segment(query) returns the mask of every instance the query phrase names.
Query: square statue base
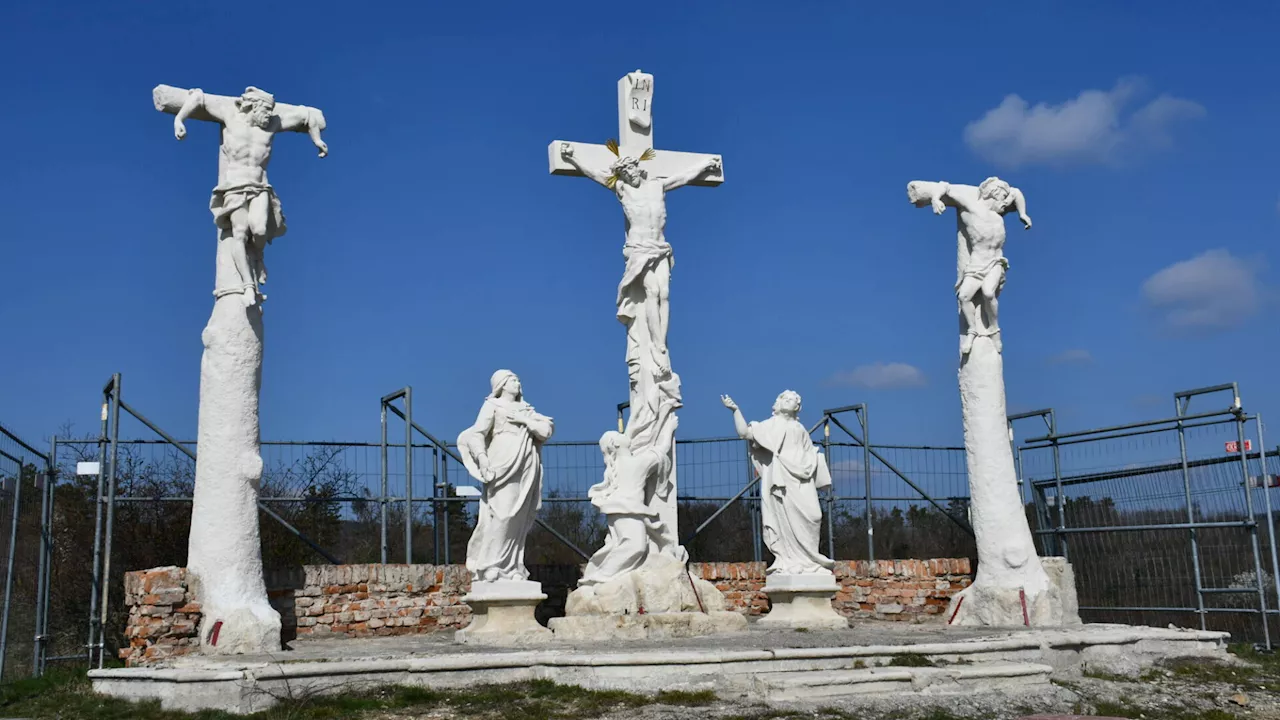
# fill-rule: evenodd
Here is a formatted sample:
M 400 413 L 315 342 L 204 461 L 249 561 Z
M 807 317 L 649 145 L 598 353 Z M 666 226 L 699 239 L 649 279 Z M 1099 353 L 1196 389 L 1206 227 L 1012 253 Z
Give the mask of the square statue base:
M 748 624 L 744 615 L 731 611 L 712 611 L 707 613 L 697 612 L 683 612 L 613 615 L 574 615 L 551 619 L 549 624 L 557 640 L 574 642 L 620 640 L 644 640 L 691 637 L 729 633 L 747 632 Z
M 503 580 L 499 581 L 473 581 L 470 592 L 461 599 L 472 609 L 472 620 L 468 626 L 454 633 L 455 642 L 494 645 L 514 645 L 535 644 L 550 641 L 553 637 L 551 631 L 539 624 L 534 615 L 535 607 L 547 597 L 541 590 L 541 584 L 534 581 Z
M 761 626 L 815 629 L 839 629 L 848 627 L 848 620 L 833 609 L 831 601 L 840 588 L 833 573 L 828 572 L 796 575 L 786 574 L 775 574 L 767 576 L 766 584 L 762 589 L 771 602 L 771 610 L 758 621 Z

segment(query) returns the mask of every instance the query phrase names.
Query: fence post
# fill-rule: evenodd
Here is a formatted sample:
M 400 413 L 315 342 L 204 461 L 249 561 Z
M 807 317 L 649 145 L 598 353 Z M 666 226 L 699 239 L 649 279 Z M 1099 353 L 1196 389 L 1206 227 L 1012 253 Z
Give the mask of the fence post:
M 404 392 L 405 454 L 405 564 L 412 564 L 413 500 L 413 465 L 412 390 L 411 386 L 406 386 Z
M 57 451 L 57 439 L 55 435 L 50 441 L 50 454 L 46 461 L 46 466 L 41 496 L 40 530 L 33 646 L 32 675 L 37 678 L 43 674 L 44 645 L 47 638 L 46 598 L 49 592 L 52 550 L 51 505 L 54 485 L 56 481 Z
M 448 487 L 448 475 L 447 462 L 448 454 L 445 448 L 438 451 L 440 464 L 440 475 L 443 483 L 446 488 Z M 448 529 L 446 526 L 446 548 L 450 547 L 450 541 L 448 538 Z M 451 551 L 447 550 L 446 565 L 451 561 Z M 464 505 L 460 505 L 460 512 L 464 513 L 464 519 L 466 510 Z
M 1260 462 L 1260 478 L 1267 520 L 1267 529 L 1273 580 L 1273 584 L 1277 594 L 1278 603 L 1280 603 L 1280 559 L 1278 559 L 1275 532 L 1275 521 L 1271 496 L 1262 414 L 1258 413 L 1254 416 L 1257 428 Z M 1258 583 L 1261 584 L 1261 576 Z
M 1253 491 L 1250 485 L 1247 451 L 1245 447 L 1244 425 L 1246 417 L 1237 403 L 1235 410 L 1235 417 L 1237 433 L 1238 451 L 1243 478 L 1243 486 L 1245 494 L 1247 518 L 1252 522 L 1248 527 L 1250 535 L 1255 567 L 1255 581 L 1266 648 L 1269 652 L 1272 648 L 1269 626 L 1267 603 L 1262 576 L 1262 563 L 1258 535 L 1257 520 L 1253 504 Z
M 100 609 L 98 655 L 98 668 L 103 669 L 105 661 L 105 637 L 109 607 L 109 592 L 111 577 L 111 557 L 113 549 L 113 537 L 118 458 L 119 414 L 121 399 L 121 377 L 118 373 L 113 376 L 114 388 L 111 405 L 110 462 L 107 473 L 107 493 L 106 516 L 103 543 L 103 565 Z
M 104 488 L 104 467 L 106 463 L 106 444 L 108 427 L 110 396 L 115 384 L 115 375 L 104 389 L 100 418 L 101 422 L 98 449 L 97 482 L 94 500 L 95 510 L 94 532 L 87 640 L 85 647 L 88 663 L 92 663 L 98 628 L 98 619 L 97 606 L 101 582 L 102 525 L 105 495 Z
M 441 480 L 438 473 L 439 459 L 443 453 L 437 448 L 433 448 L 433 471 L 435 484 L 439 489 L 439 495 L 442 499 L 443 503 L 444 517 L 443 538 L 444 547 L 443 552 L 445 565 L 451 564 L 450 514 L 451 510 L 447 483 Z
M 1065 532 L 1065 508 L 1066 502 L 1062 480 L 1060 453 L 1060 446 L 1056 428 L 1056 413 L 1051 411 L 1049 417 L 1050 433 L 1052 437 L 1052 449 L 1055 483 L 1055 499 L 1057 522 L 1055 548 L 1065 560 L 1069 560 L 1069 546 Z
M 379 500 L 380 522 L 380 563 L 384 565 L 388 563 L 389 548 L 388 525 L 388 458 L 387 411 L 385 400 L 380 404 L 380 425 L 381 429 L 380 444 L 380 493 Z
M 18 471 L 14 479 L 14 485 L 12 499 L 13 503 L 4 589 L 4 605 L 0 619 L 0 679 L 3 679 L 3 675 L 7 653 L 7 635 L 11 607 L 12 589 L 14 574 L 14 563 L 16 559 L 16 546 L 20 512 L 21 490 L 25 466 L 24 460 L 18 460 Z
M 1193 526 L 1196 521 L 1192 496 L 1189 465 L 1187 455 L 1184 422 L 1179 418 L 1176 425 L 1179 445 L 1185 504 L 1188 524 Z M 1200 565 L 1197 530 L 1194 526 L 1189 528 L 1189 537 L 1193 568 L 1193 576 L 1197 601 L 1197 612 L 1202 630 L 1207 629 L 1206 614 L 1204 604 L 1203 582 Z M 1184 400 L 1175 396 L 1175 406 L 1176 416 L 1180 418 L 1185 413 Z M 1189 397 L 1185 401 L 1189 403 Z
M 863 452 L 863 468 L 865 492 L 865 517 L 868 557 L 869 561 L 875 561 L 874 538 L 874 516 L 871 465 L 871 454 L 869 436 L 869 414 L 865 404 L 856 412 L 861 425 Z
M 835 497 L 836 496 L 834 478 L 832 478 L 832 485 L 828 488 L 827 499 L 828 556 L 832 561 L 836 559 L 834 537 L 834 519 Z M 832 462 L 830 448 L 830 424 L 824 421 L 824 436 L 823 440 L 824 458 L 830 468 Z

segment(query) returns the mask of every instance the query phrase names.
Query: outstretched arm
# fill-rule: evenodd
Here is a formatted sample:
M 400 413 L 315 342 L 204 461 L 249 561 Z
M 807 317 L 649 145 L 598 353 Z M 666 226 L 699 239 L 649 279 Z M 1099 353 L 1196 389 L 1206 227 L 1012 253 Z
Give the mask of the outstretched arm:
M 686 185 L 706 173 L 713 172 L 719 172 L 722 164 L 720 156 L 712 156 L 702 164 L 695 166 L 683 173 L 664 179 L 663 183 L 664 191 L 669 191 Z
M 321 131 L 326 128 L 326 122 L 322 112 L 318 109 L 306 106 L 290 105 L 282 105 L 276 106 L 276 113 L 280 120 L 280 129 L 284 131 L 306 131 L 319 152 L 319 157 L 326 157 L 328 153 L 327 145 L 321 138 Z
M 750 441 L 754 440 L 750 427 L 746 421 L 736 403 L 728 395 L 723 395 L 721 399 L 724 406 L 732 411 L 736 432 L 740 438 Z
M 200 88 L 194 88 L 187 91 L 186 97 L 181 107 L 176 114 L 174 122 L 174 133 L 176 139 L 183 140 L 186 135 L 185 120 L 193 114 L 201 110 L 218 122 L 225 123 L 227 110 L 225 103 L 215 102 L 206 102 L 206 96 Z
M 1012 207 L 1017 213 L 1026 230 L 1032 228 L 1032 221 L 1026 211 L 1026 203 L 1024 195 L 1021 190 L 1015 188 L 1011 188 L 1011 193 L 1014 202 Z
M 581 164 L 574 154 L 573 146 L 568 141 L 561 144 L 560 152 L 561 158 L 583 173 L 583 175 L 603 186 L 613 189 L 609 182 L 610 175 L 606 175 L 603 171 Z
M 673 412 L 669 411 L 660 428 L 656 438 L 655 449 L 660 457 L 665 457 L 669 456 L 674 445 L 674 439 L 679 420 L 677 415 Z
M 965 185 L 952 185 L 946 182 L 913 181 L 908 184 L 908 198 L 917 207 L 931 206 L 936 214 L 942 214 L 948 206 L 964 210 L 969 208 L 968 203 L 976 198 L 976 188 Z M 973 193 L 973 198 L 969 197 Z

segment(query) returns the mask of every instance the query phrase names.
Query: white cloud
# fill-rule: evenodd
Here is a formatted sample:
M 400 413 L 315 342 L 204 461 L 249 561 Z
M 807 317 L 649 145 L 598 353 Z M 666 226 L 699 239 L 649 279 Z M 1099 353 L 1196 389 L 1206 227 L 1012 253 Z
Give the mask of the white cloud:
M 1069 349 L 1049 357 L 1048 362 L 1055 365 L 1062 364 L 1090 364 L 1094 361 L 1091 353 L 1085 349 Z
M 1173 328 L 1211 330 L 1230 328 L 1242 323 L 1260 308 L 1263 290 L 1257 276 L 1259 263 L 1250 263 L 1234 256 L 1226 249 L 1213 249 L 1188 260 L 1180 261 L 1158 271 L 1142 284 L 1142 293 L 1148 305 L 1161 313 L 1166 324 Z
M 923 386 L 927 383 L 924 373 L 919 369 L 909 364 L 895 362 L 891 363 L 877 363 L 859 366 L 850 371 L 837 373 L 830 380 L 831 384 L 868 389 L 891 389 Z
M 1184 121 L 1204 117 L 1206 110 L 1196 102 L 1162 94 L 1137 108 L 1130 110 L 1144 95 L 1144 82 L 1135 78 L 1121 78 L 1112 90 L 1085 90 L 1076 97 L 1056 105 L 1038 103 L 1033 107 L 1019 95 L 1010 94 L 997 106 L 964 128 L 964 140 L 976 154 L 998 165 L 1012 168 L 1032 164 L 1109 164 L 1141 151 L 1169 147 L 1172 143 L 1172 128 Z

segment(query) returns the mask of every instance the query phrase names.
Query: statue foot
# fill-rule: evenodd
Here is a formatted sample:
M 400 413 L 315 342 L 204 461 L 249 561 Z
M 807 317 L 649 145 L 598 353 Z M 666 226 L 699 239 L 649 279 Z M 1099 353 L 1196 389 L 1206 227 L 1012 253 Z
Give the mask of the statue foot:
M 257 302 L 257 292 L 251 287 L 246 287 L 241 294 L 243 304 L 246 308 L 254 306 Z
M 967 356 L 972 349 L 974 338 L 974 334 L 966 334 L 960 338 L 960 352 L 961 356 Z
M 1001 336 L 998 329 L 991 333 L 990 338 L 996 352 L 998 353 L 1002 353 L 1002 345 Z

